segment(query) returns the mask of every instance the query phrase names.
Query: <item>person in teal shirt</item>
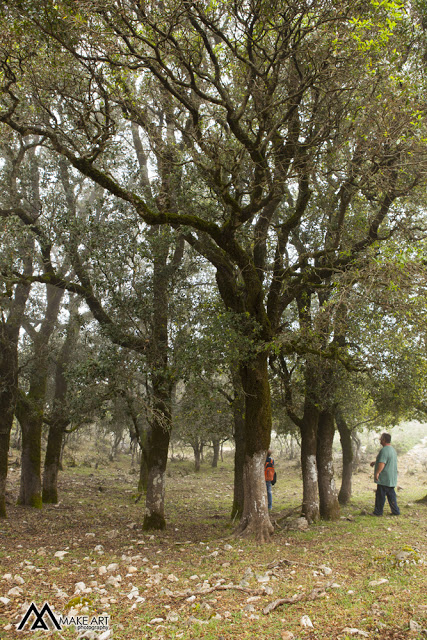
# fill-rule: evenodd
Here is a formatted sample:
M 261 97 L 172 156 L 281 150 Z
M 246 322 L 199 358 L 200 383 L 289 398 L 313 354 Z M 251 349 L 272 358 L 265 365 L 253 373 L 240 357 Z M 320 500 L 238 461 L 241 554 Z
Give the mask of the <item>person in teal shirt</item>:
M 382 433 L 380 440 L 382 448 L 379 452 L 375 461 L 371 462 L 371 466 L 375 467 L 374 472 L 374 480 L 377 484 L 374 513 L 371 515 L 382 516 L 386 497 L 391 510 L 392 515 L 396 516 L 400 515 L 395 489 L 397 482 L 397 454 L 395 450 L 391 445 L 391 436 L 387 433 Z

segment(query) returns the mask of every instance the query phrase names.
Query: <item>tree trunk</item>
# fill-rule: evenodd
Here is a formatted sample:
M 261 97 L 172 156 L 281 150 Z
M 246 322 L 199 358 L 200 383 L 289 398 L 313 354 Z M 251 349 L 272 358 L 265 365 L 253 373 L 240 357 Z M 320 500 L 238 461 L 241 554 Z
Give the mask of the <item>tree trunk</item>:
M 69 422 L 68 418 L 58 419 L 54 419 L 49 428 L 48 438 L 44 464 L 42 499 L 43 503 L 58 504 L 58 476 L 60 468 L 60 464 L 64 434 Z
M 195 472 L 197 473 L 199 472 L 201 468 L 202 450 L 202 444 L 198 441 L 200 440 L 197 440 L 192 443 L 192 446 L 194 454 Z
M 47 284 L 46 289 L 47 301 L 45 315 L 39 332 L 32 331 L 31 336 L 33 340 L 33 364 L 30 371 L 29 380 L 29 390 L 27 394 L 20 393 L 17 401 L 16 414 L 21 425 L 22 434 L 21 484 L 18 504 L 40 508 L 42 504 L 41 482 L 41 439 L 45 405 L 49 363 L 49 340 L 54 329 L 64 291 Z
M 165 498 L 165 489 L 166 471 L 170 434 L 170 422 L 165 424 L 166 408 L 163 406 L 161 410 L 162 419 L 155 419 L 152 428 L 149 445 L 148 458 L 148 471 L 147 486 L 145 508 L 145 515 L 143 525 L 144 530 L 154 529 L 162 531 L 166 526 L 164 506 Z
M 303 491 L 302 514 L 310 523 L 319 520 L 319 514 L 318 478 L 317 467 L 317 434 L 319 415 L 319 410 L 310 399 L 306 397 L 303 417 L 300 425 L 301 439 L 301 461 L 303 485 Z
M 67 409 L 66 400 L 68 388 L 68 382 L 65 374 L 67 366 L 71 360 L 78 336 L 80 327 L 78 317 L 78 298 L 70 300 L 70 316 L 67 326 L 66 335 L 56 363 L 55 380 L 55 386 L 52 412 L 50 416 L 50 422 L 44 466 L 42 498 L 45 503 L 58 504 L 58 474 L 61 467 L 61 461 L 65 431 L 70 422 Z
M 244 507 L 241 521 L 236 533 L 243 536 L 254 536 L 257 541 L 261 543 L 269 541 L 274 529 L 269 517 L 267 501 L 267 495 L 264 474 L 264 466 L 271 435 L 271 416 L 270 393 L 267 365 L 267 356 L 266 352 L 261 352 L 251 361 L 241 367 L 242 384 L 245 395 L 245 442 L 246 448 L 244 468 Z
M 153 247 L 154 251 L 153 270 L 153 310 L 151 346 L 148 353 L 149 364 L 152 383 L 153 403 L 153 417 L 151 425 L 151 436 L 148 442 L 149 449 L 147 458 L 148 468 L 147 486 L 143 529 L 164 529 L 166 525 L 164 508 L 166 472 L 171 426 L 172 385 L 168 362 L 168 324 L 169 308 L 168 289 L 170 282 L 171 272 L 167 265 L 167 259 L 170 247 L 169 241 L 163 237 L 163 229 L 153 228 Z
M 6 517 L 6 500 L 5 496 L 8 467 L 8 457 L 10 438 L 10 434 L 12 427 L 16 401 L 17 385 L 17 335 L 15 345 L 10 339 L 6 326 L 2 322 L 1 329 L 1 338 L 0 345 L 1 349 L 0 360 L 0 517 Z
M 18 343 L 20 329 L 26 303 L 30 290 L 30 286 L 17 285 L 14 297 L 11 301 L 11 308 L 7 320 L 2 316 L 0 320 L 0 518 L 6 517 L 6 485 L 8 469 L 8 457 L 11 432 L 15 410 L 18 388 Z M 31 272 L 31 265 L 27 265 L 26 271 Z
M 22 431 L 21 477 L 18 504 L 40 508 L 42 507 L 41 476 L 41 438 L 43 418 L 34 411 L 34 406 L 30 399 L 22 397 L 17 400 L 16 412 Z
M 212 468 L 217 468 L 218 466 L 219 457 L 220 451 L 220 441 L 218 438 L 214 438 L 212 442 L 213 447 L 213 451 Z
M 139 438 L 141 450 L 139 476 L 138 491 L 141 493 L 147 491 L 148 481 L 148 477 L 149 473 L 148 469 L 149 443 L 151 435 L 151 428 L 147 427 L 146 429 L 139 430 Z
M 234 395 L 232 406 L 234 422 L 234 432 L 233 434 L 235 446 L 234 463 L 234 488 L 231 518 L 241 517 L 243 513 L 244 503 L 244 475 L 245 453 L 245 400 L 240 377 L 237 371 L 232 371 Z
M 352 434 L 340 409 L 337 409 L 335 417 L 337 427 L 339 431 L 342 450 L 343 465 L 342 472 L 342 478 L 340 490 L 338 496 L 338 500 L 341 505 L 345 505 L 349 503 L 352 493 L 352 486 L 353 464 L 354 456 L 352 442 Z
M 319 416 L 317 438 L 317 462 L 318 478 L 320 515 L 322 519 L 329 520 L 338 520 L 340 513 L 340 509 L 337 496 L 334 479 L 333 458 L 333 441 L 335 429 L 334 413 L 331 409 L 326 409 L 321 411 Z

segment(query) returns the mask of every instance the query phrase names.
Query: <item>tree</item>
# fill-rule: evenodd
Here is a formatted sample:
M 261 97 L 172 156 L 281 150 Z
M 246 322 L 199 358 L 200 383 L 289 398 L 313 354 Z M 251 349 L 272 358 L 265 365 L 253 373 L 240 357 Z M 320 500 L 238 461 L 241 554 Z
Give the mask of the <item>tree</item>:
M 283 312 L 297 299 L 302 301 L 337 271 L 354 269 L 369 247 L 387 236 L 387 224 L 398 198 L 406 195 L 423 176 L 424 144 L 418 126 L 417 47 L 407 46 L 414 41 L 411 21 L 397 3 L 361 5 L 349 0 L 339 10 L 322 0 L 307 4 L 290 2 L 278 13 L 267 0 L 233 5 L 219 3 L 203 7 L 198 3 L 175 0 L 149 6 L 130 0 L 119 6 L 112 0 L 99 7 L 98 2 L 41 2 L 37 16 L 26 2 L 4 4 L 4 40 L 17 39 L 13 56 L 3 55 L 3 98 L 0 119 L 18 132 L 38 134 L 79 171 L 134 208 L 143 221 L 151 225 L 170 225 L 215 266 L 219 292 L 227 308 L 251 320 L 242 324 L 242 333 L 253 341 L 253 353 L 239 364 L 245 399 L 245 501 L 240 531 L 266 541 L 272 531 L 266 504 L 263 467 L 272 429 L 267 361 L 271 343 L 280 328 Z M 181 162 L 188 163 L 186 197 L 176 211 L 166 200 L 149 201 L 142 190 L 128 183 L 110 160 L 124 120 L 143 125 L 152 113 L 152 89 L 166 93 L 179 117 L 176 122 L 185 145 Z M 312 199 L 323 178 L 327 166 L 333 209 L 313 206 Z M 315 439 L 309 437 L 303 460 L 304 479 L 307 483 Z M 316 220 L 319 233 L 305 240 L 305 230 Z M 55 60 L 46 73 L 46 57 Z M 407 67 L 415 70 L 408 78 Z

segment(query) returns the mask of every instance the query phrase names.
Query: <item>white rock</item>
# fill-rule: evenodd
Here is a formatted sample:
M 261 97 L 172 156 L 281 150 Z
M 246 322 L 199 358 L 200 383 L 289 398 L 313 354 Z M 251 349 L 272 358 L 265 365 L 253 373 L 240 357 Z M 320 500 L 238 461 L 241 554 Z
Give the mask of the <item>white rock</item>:
M 369 586 L 378 586 L 389 582 L 388 579 L 384 578 L 382 578 L 380 579 L 371 581 L 370 583 L 369 581 Z
M 19 596 L 23 593 L 23 589 L 20 587 L 14 587 L 9 590 L 7 595 L 14 596 Z
M 227 544 L 224 546 L 224 550 L 227 551 L 233 550 L 233 547 L 231 545 Z
M 119 566 L 119 564 L 117 563 L 111 563 L 105 568 L 107 568 L 107 572 L 111 572 L 110 573 L 118 570 Z
M 105 575 L 107 572 L 107 568 L 104 566 L 100 566 L 98 569 L 98 574 L 101 575 Z
M 195 574 L 191 576 L 190 577 L 189 579 L 193 581 L 196 580 L 200 579 L 199 578 L 199 576 Z
M 421 632 L 422 628 L 420 624 L 413 620 L 410 620 L 409 624 L 411 632 L 412 631 Z
M 149 624 L 159 624 L 164 622 L 165 621 L 164 618 L 158 617 L 160 618 L 155 618 L 151 620 L 150 620 Z
M 102 554 L 104 553 L 104 549 L 103 545 L 99 544 L 94 547 L 94 551 L 101 555 Z
M 173 574 L 169 574 L 167 577 L 168 581 L 173 582 L 177 582 L 180 580 Z
M 109 629 L 105 631 L 100 635 L 98 636 L 97 640 L 107 640 L 111 637 L 112 633 L 112 631 L 113 630 Z
M 2 628 L 6 631 L 12 630 L 13 626 L 10 624 L 7 625 Z
M 128 574 L 136 573 L 138 572 L 138 568 L 134 566 L 129 566 L 127 570 L 128 572 Z
M 117 576 L 109 576 L 105 583 L 107 586 L 111 586 L 115 588 L 117 588 L 122 580 L 121 576 L 119 575 Z
M 166 620 L 169 622 L 178 622 L 179 618 L 179 615 L 175 612 L 169 612 L 167 615 Z
M 300 621 L 301 626 L 305 627 L 309 627 L 312 628 L 313 626 L 313 624 L 308 615 L 303 615 Z
M 63 559 L 65 555 L 69 553 L 68 551 L 57 551 L 56 553 L 55 551 L 54 557 L 56 557 L 60 559 Z
M 86 588 L 86 586 L 84 582 L 79 582 L 75 584 L 75 589 L 74 593 L 79 593 L 83 592 Z
M 0 597 L 0 602 L 5 605 L 7 605 L 10 601 L 10 599 L 5 597 Z
M 270 581 L 270 576 L 266 575 L 262 575 L 257 577 L 257 582 L 262 583 L 266 583 Z
M 196 597 L 193 595 L 186 599 L 187 602 L 192 603 L 196 600 Z
M 25 584 L 25 580 L 20 576 L 19 575 L 15 575 L 13 579 L 13 582 L 16 584 Z
M 91 532 L 88 533 L 87 534 L 86 532 L 85 537 L 90 538 L 94 538 L 96 534 Z
M 247 604 L 244 608 L 244 611 L 251 612 L 255 611 L 255 607 L 251 604 Z
M 329 567 L 325 565 L 322 565 L 319 567 L 324 575 L 327 576 L 332 574 L 332 569 Z
M 369 639 L 369 633 L 366 632 L 358 629 L 356 628 L 347 628 L 347 627 L 343 629 L 343 633 L 345 633 L 349 635 L 358 635 L 364 637 L 368 637 Z
M 12 580 L 12 574 L 8 573 L 2 576 L 2 580 L 8 581 Z

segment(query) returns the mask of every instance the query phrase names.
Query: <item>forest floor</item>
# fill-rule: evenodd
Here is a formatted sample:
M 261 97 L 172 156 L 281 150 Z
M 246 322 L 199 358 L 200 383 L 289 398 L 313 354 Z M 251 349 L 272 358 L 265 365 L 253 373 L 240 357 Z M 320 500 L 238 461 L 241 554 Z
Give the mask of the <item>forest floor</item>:
M 142 531 L 143 500 L 136 502 L 137 475 L 129 472 L 129 457 L 97 469 L 86 466 L 65 469 L 60 478 L 60 504 L 38 510 L 14 506 L 19 484 L 19 471 L 10 470 L 8 519 L 0 522 L 0 640 L 35 638 L 69 639 L 78 637 L 122 640 L 200 638 L 216 640 L 266 638 L 311 640 L 360 638 L 381 639 L 427 638 L 427 505 L 415 502 L 427 494 L 426 448 L 422 448 L 399 458 L 400 470 L 398 500 L 403 514 L 399 517 L 363 515 L 372 511 L 374 499 L 372 473 L 367 461 L 354 476 L 353 498 L 337 522 L 322 522 L 302 530 L 294 528 L 301 499 L 301 480 L 297 463 L 275 458 L 279 479 L 274 491 L 273 519 L 276 525 L 272 542 L 264 546 L 234 537 L 230 516 L 233 491 L 231 457 L 214 469 L 204 466 L 196 476 L 189 461 L 173 462 L 169 465 L 167 493 L 167 530 L 154 534 Z M 55 631 L 48 609 L 41 615 L 42 604 L 48 604 L 56 620 L 67 617 L 66 623 L 104 624 L 105 628 L 84 633 L 72 625 Z M 20 632 L 15 626 L 21 622 L 33 601 L 37 607 Z

